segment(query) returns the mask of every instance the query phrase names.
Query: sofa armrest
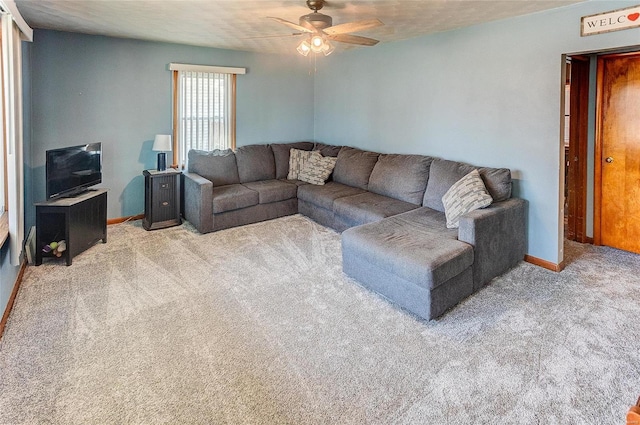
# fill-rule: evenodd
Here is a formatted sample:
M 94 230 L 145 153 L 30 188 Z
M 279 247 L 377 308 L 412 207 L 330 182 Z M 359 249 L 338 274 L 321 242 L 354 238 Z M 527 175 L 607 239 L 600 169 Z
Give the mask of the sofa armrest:
M 474 246 L 474 262 L 473 266 L 474 284 L 474 290 L 478 289 L 494 278 L 514 266 L 524 258 L 527 246 L 526 237 L 526 213 L 527 201 L 517 198 L 512 198 L 507 200 L 495 203 L 484 209 L 479 209 L 463 215 L 460 220 L 458 239 Z
M 182 174 L 184 183 L 184 213 L 185 219 L 191 223 L 200 233 L 207 233 L 213 231 L 213 183 L 198 174 L 186 172 Z

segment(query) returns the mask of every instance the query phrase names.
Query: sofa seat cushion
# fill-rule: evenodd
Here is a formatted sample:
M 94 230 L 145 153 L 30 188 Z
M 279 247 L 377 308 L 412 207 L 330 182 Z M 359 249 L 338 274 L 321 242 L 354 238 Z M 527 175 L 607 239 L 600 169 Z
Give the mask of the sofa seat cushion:
M 264 204 L 287 200 L 292 198 L 296 198 L 297 194 L 297 185 L 279 180 L 267 180 L 263 181 L 259 181 L 246 183 L 242 185 L 258 193 L 259 197 L 259 203 Z
M 349 256 L 355 256 L 358 260 L 373 264 L 391 274 L 402 278 L 426 289 L 432 290 L 469 269 L 475 260 L 472 245 L 454 239 L 444 238 L 415 222 L 408 220 L 398 220 L 395 215 L 375 223 L 370 223 L 345 230 L 342 235 L 342 243 L 345 263 L 349 261 Z
M 240 209 L 259 204 L 259 192 L 250 189 L 241 184 L 233 184 L 231 185 L 213 187 L 213 214 Z
M 330 211 L 333 211 L 333 205 L 335 200 L 339 198 L 360 194 L 365 192 L 364 190 L 335 182 L 328 182 L 324 185 L 314 185 L 310 184 L 301 186 L 298 187 L 298 198 L 302 200 Z
M 339 198 L 334 201 L 333 208 L 334 213 L 353 226 L 378 221 L 384 218 L 402 213 L 418 208 L 415 204 L 406 202 L 369 192 L 365 192 L 357 195 Z
M 429 169 L 433 158 L 428 156 L 416 155 L 381 154 L 378 159 L 371 174 L 369 179 L 368 190 L 375 193 L 421 206 L 429 175 Z
M 300 180 L 284 179 L 279 179 L 279 180 L 287 183 L 296 185 L 297 186 L 308 185 L 309 183 Z
M 414 210 L 391 217 L 385 220 L 393 221 L 398 225 L 404 225 L 410 227 L 419 227 L 430 234 L 440 238 L 458 240 L 458 229 L 450 229 L 446 227 L 446 218 L 445 213 L 440 212 L 427 207 L 421 207 Z

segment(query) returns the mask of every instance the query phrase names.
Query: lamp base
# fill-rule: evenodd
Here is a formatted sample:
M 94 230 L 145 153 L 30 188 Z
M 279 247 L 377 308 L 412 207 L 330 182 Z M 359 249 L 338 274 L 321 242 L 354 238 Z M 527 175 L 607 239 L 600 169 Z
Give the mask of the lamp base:
M 157 170 L 160 171 L 165 171 L 166 169 L 166 154 L 165 152 L 161 152 L 157 154 Z

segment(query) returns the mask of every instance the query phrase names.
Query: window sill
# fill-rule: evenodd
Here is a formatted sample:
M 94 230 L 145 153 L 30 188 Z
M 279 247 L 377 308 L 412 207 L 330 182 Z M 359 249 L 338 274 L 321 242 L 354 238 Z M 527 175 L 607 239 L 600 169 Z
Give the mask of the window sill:
M 4 243 L 8 240 L 9 236 L 8 215 L 5 211 L 0 217 L 0 247 L 4 246 Z

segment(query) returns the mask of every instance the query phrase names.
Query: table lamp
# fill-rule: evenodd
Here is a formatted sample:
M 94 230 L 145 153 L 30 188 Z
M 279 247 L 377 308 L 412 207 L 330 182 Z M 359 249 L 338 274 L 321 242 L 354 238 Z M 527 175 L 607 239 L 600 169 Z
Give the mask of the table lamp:
M 154 151 L 159 151 L 157 158 L 157 171 L 166 171 L 166 152 L 172 150 L 171 141 L 171 136 L 158 134 L 155 137 L 154 143 L 152 149 Z

